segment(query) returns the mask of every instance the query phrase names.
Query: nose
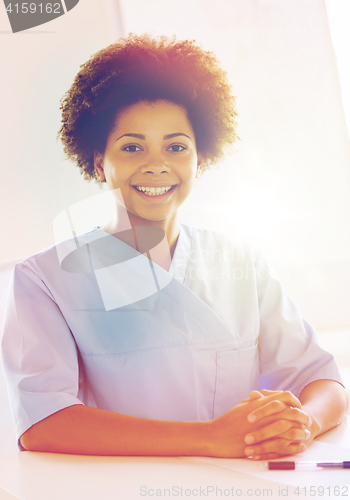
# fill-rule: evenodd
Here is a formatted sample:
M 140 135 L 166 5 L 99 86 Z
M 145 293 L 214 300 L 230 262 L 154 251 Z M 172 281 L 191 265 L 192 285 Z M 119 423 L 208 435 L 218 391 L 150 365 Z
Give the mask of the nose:
M 141 168 L 141 172 L 144 173 L 150 173 L 155 175 L 159 175 L 162 173 L 168 173 L 170 172 L 170 168 L 164 160 L 165 159 L 152 157 L 148 159 L 147 163 L 142 166 Z

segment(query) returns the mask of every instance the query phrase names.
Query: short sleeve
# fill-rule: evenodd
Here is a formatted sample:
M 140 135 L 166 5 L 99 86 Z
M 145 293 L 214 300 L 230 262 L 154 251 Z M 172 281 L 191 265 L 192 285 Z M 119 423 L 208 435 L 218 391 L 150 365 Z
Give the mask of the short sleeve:
M 276 273 L 270 266 L 261 252 L 256 259 L 256 270 L 260 319 L 259 350 L 260 356 L 261 388 L 276 390 L 289 390 L 298 396 L 304 387 L 315 380 L 326 379 L 337 381 L 343 385 L 339 370 L 333 356 L 324 350 L 320 345 L 314 328 L 302 318 L 299 311 L 294 303 L 283 289 Z
M 78 399 L 79 379 L 79 370 L 77 350 L 73 336 L 54 298 L 45 284 L 29 267 L 23 263 L 16 265 L 11 280 L 5 315 L 4 330 L 2 340 L 2 358 L 3 368 L 8 387 L 9 398 L 20 449 L 20 437 L 29 427 L 52 414 L 66 407 L 83 403 Z

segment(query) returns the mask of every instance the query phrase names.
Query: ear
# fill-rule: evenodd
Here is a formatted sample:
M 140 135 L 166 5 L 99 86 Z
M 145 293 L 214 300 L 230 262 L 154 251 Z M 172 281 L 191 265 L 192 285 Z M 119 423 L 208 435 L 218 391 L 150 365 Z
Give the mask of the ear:
M 96 174 L 100 181 L 104 181 L 105 179 L 105 175 L 103 167 L 103 155 L 97 151 L 94 151 L 94 167 Z
M 197 156 L 197 167 L 196 178 L 198 178 L 201 173 L 202 168 L 204 163 L 204 159 L 202 155 L 199 153 Z

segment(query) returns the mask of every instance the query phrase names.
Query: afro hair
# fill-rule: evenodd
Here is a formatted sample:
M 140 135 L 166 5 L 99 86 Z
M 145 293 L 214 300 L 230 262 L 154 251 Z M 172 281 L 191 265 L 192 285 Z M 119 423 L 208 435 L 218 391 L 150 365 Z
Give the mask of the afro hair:
M 185 107 L 195 134 L 197 149 L 204 159 L 204 169 L 217 163 L 237 138 L 235 99 L 226 73 L 221 67 L 214 54 L 204 50 L 194 41 L 177 41 L 175 37 L 169 38 L 165 37 L 153 38 L 147 35 L 139 36 L 131 34 L 126 38 L 120 40 L 95 54 L 82 66 L 71 87 L 61 100 L 62 124 L 59 134 L 67 157 L 75 162 L 86 180 L 94 179 L 100 183 L 94 169 L 94 150 L 104 154 L 108 136 L 114 127 L 118 113 L 127 107 L 140 101 L 153 102 L 161 99 Z

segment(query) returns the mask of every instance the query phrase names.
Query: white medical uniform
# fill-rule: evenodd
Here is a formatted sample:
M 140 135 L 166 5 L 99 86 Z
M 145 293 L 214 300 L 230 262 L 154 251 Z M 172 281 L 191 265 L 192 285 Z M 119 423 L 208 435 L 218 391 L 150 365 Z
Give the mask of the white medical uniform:
M 172 265 L 172 275 L 154 264 L 150 273 L 150 260 L 134 251 L 136 257 L 113 265 L 113 257 L 108 268 L 90 272 L 78 262 L 72 272 L 62 269 L 61 257 L 71 251 L 71 243 L 61 243 L 27 259 L 15 267 L 8 301 L 2 345 L 3 362 L 18 438 L 33 424 L 70 405 L 84 404 L 119 413 L 148 418 L 171 420 L 207 420 L 217 417 L 247 397 L 251 390 L 260 388 L 290 390 L 297 395 L 310 382 L 319 379 L 341 380 L 338 369 L 332 356 L 319 346 L 313 328 L 302 319 L 298 310 L 282 288 L 276 275 L 258 250 L 244 243 L 237 244 L 223 235 L 182 225 Z M 79 247 L 98 248 L 100 239 L 107 235 L 99 229 L 95 229 L 79 237 Z M 110 235 L 119 253 L 125 251 L 126 244 Z M 103 278 L 107 284 L 103 290 Z

